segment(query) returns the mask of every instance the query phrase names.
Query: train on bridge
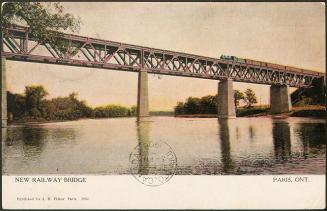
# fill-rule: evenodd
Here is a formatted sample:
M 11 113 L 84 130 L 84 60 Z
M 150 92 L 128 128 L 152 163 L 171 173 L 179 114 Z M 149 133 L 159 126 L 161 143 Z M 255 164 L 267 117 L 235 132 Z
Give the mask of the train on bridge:
M 276 68 L 276 69 L 293 71 L 310 74 L 319 75 L 321 75 L 320 74 L 314 71 L 306 70 L 303 69 L 290 66 L 281 65 L 272 63 L 259 61 L 250 59 L 238 58 L 240 57 L 226 55 L 222 55 L 221 54 L 220 59 L 233 61 L 234 62 L 243 63 L 251 65 L 262 66 L 272 68 Z

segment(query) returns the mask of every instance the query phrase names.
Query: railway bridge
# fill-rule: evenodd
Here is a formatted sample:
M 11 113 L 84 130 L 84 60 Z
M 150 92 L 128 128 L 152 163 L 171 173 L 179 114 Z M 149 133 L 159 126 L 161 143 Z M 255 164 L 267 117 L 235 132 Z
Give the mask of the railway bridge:
M 288 87 L 310 87 L 315 80 L 324 80 L 324 74 L 319 72 L 297 68 L 290 68 L 280 65 L 266 65 L 270 63 L 258 62 L 243 62 L 246 60 L 233 60 L 221 58 L 213 58 L 185 53 L 152 48 L 75 35 L 62 33 L 62 40 L 66 42 L 68 47 L 65 51 L 60 50 L 49 43 L 39 43 L 28 27 L 13 26 L 4 30 L 2 40 L 1 58 L 2 80 L 1 86 L 2 92 L 2 109 L 1 116 L 3 128 L 7 125 L 6 72 L 6 60 L 11 60 L 52 64 L 97 68 L 101 68 L 114 70 L 136 72 L 138 75 L 137 118 L 149 117 L 148 88 L 148 73 L 218 80 L 218 118 L 231 118 L 235 117 L 235 112 L 233 88 L 233 81 L 251 83 L 270 85 L 270 98 L 271 112 L 276 114 L 291 111 L 291 106 L 290 97 L 288 93 Z

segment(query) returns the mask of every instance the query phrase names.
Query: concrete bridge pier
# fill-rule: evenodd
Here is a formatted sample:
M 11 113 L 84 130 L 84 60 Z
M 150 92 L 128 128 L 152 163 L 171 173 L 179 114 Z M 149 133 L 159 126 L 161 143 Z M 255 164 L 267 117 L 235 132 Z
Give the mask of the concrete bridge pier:
M 231 79 L 227 79 L 219 82 L 218 87 L 217 107 L 218 111 L 218 118 L 223 118 L 227 119 L 232 118 L 236 118 L 236 114 L 234 98 L 233 82 Z
M 7 127 L 7 96 L 6 71 L 6 59 L 5 57 L 1 57 L 1 128 L 3 128 Z
M 137 116 L 138 120 L 141 120 L 146 118 L 149 117 L 149 113 L 148 94 L 148 75 L 147 71 L 142 69 L 138 74 L 138 89 L 137 108 Z
M 271 85 L 270 90 L 270 112 L 273 114 L 279 114 L 289 112 L 292 110 L 291 98 L 288 91 L 288 86 L 286 85 Z

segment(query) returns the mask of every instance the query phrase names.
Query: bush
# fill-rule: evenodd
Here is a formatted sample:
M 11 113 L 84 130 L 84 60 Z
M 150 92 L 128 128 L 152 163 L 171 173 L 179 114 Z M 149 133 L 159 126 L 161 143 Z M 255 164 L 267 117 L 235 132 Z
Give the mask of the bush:
M 132 115 L 130 109 L 127 108 L 119 105 L 105 105 L 107 106 L 103 106 L 94 108 L 93 113 L 94 111 L 94 117 L 97 118 L 102 118 L 119 117 L 124 117 Z

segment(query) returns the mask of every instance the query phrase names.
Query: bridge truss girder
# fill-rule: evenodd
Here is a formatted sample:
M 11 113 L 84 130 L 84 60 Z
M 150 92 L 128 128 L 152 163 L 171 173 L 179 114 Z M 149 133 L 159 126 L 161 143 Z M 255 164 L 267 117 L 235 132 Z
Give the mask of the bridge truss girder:
M 238 82 L 242 82 L 273 85 L 287 85 L 293 87 L 309 87 L 314 79 L 322 78 L 323 74 L 318 72 L 308 71 L 301 72 L 267 67 L 235 62 L 227 60 L 213 58 L 171 51 L 151 48 L 103 40 L 68 34 L 62 34 L 62 39 L 68 42 L 68 51 L 62 52 L 48 43 L 38 43 L 31 35 L 28 28 L 15 26 L 5 30 L 3 34 L 3 40 L 2 53 L 7 59 L 21 61 L 46 63 L 110 69 L 137 72 L 143 69 L 150 73 L 190 77 L 218 80 L 223 80 L 228 78 Z

